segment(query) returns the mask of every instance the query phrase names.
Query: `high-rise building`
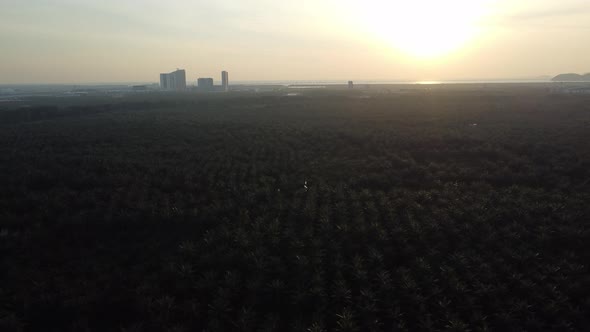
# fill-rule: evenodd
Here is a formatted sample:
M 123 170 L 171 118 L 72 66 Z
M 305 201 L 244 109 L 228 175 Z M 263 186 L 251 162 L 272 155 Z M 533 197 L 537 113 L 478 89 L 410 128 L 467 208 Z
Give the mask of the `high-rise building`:
M 160 73 L 160 88 L 164 90 L 167 90 L 168 88 L 168 78 L 169 74 L 162 73 L 161 75 Z
M 160 74 L 160 85 L 161 89 L 168 90 L 186 90 L 186 74 L 185 70 L 179 69 L 171 73 L 166 73 Z
M 186 81 L 186 74 L 185 70 L 178 70 L 172 73 L 174 77 L 175 83 L 175 89 L 178 90 L 186 90 L 187 86 Z
M 212 91 L 214 88 L 214 82 L 213 78 L 198 78 L 197 82 L 198 88 L 201 91 Z
M 229 76 L 227 71 L 222 71 L 222 87 L 224 91 L 228 91 L 229 89 Z

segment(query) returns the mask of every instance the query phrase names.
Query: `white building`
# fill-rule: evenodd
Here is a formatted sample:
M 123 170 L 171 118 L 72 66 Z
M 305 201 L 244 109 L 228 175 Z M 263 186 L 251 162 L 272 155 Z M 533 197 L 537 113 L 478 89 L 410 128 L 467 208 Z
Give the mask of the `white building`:
M 179 69 L 175 71 L 170 73 L 164 73 L 160 74 L 160 88 L 164 90 L 174 90 L 178 91 L 181 90 L 185 90 L 187 86 L 186 83 L 186 74 L 185 70 Z
M 223 91 L 228 91 L 229 89 L 229 76 L 227 71 L 222 71 L 222 85 Z

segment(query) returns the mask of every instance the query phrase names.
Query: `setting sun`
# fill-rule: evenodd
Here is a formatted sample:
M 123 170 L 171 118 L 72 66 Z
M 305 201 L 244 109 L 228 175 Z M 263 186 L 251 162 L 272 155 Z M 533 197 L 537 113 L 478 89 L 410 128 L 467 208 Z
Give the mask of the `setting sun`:
M 399 1 L 370 0 L 365 2 L 359 10 L 360 15 L 370 33 L 374 34 L 381 42 L 389 44 L 395 49 L 412 57 L 425 58 L 431 58 L 440 57 L 456 51 L 467 45 L 474 38 L 478 35 L 478 24 L 486 14 L 486 5 L 491 1 L 473 1 L 459 0 L 443 1 L 433 0 Z

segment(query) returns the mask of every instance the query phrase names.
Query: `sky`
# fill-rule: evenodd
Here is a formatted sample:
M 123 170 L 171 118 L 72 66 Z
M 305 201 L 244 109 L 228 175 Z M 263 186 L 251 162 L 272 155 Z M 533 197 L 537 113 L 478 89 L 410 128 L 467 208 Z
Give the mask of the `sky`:
M 57 83 L 158 82 L 160 73 L 182 68 L 186 70 L 189 83 L 200 77 L 213 77 L 218 80 L 222 70 L 230 71 L 230 80 L 411 80 L 520 79 L 573 72 L 582 73 L 590 72 L 590 0 L 362 0 L 305 0 L 293 1 L 257 0 L 0 0 L 0 84 Z

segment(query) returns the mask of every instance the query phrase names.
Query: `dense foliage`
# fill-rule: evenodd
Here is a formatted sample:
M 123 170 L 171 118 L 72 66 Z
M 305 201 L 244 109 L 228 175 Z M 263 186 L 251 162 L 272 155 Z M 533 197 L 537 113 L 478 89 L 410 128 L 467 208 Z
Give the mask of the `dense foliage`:
M 316 93 L 295 97 L 272 96 L 186 97 L 181 101 L 127 100 L 82 106 L 55 106 L 0 112 L 0 331 L 415 331 L 424 330 L 485 331 L 587 330 L 590 325 L 590 226 L 590 97 L 579 96 L 559 97 L 537 92 L 510 93 L 433 91 L 403 95 Z

